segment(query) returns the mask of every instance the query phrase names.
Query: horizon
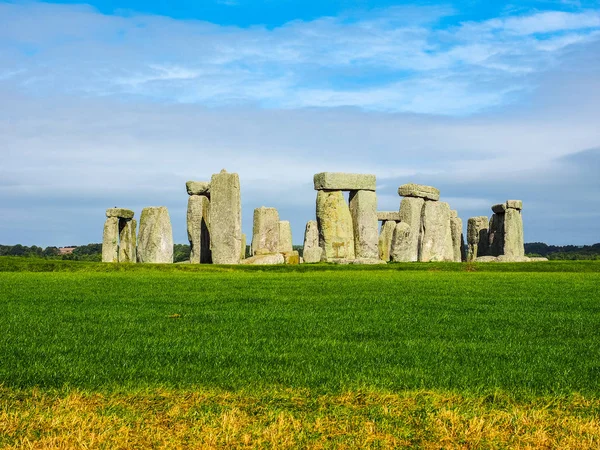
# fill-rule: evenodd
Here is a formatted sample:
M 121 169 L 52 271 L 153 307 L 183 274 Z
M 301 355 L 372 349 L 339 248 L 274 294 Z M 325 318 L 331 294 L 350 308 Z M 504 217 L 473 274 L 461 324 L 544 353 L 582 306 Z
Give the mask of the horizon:
M 212 0 L 192 5 L 151 1 L 28 2 L 0 0 L 0 137 L 0 241 L 4 245 L 66 246 L 101 242 L 106 209 L 115 205 L 134 210 L 138 219 L 143 207 L 161 204 L 169 209 L 175 242 L 186 243 L 187 180 L 206 180 L 223 168 L 240 175 L 243 231 L 251 243 L 253 210 L 261 206 L 277 207 L 281 220 L 291 221 L 294 242 L 302 242 L 306 222 L 316 217 L 312 175 L 326 171 L 376 174 L 379 211 L 399 210 L 398 185 L 411 182 L 435 186 L 467 226 L 468 217 L 491 214 L 491 205 L 511 199 L 522 199 L 525 242 L 583 246 L 600 243 L 600 1 L 473 2 L 373 1 L 368 9 L 360 0 L 292 3 L 261 0 Z

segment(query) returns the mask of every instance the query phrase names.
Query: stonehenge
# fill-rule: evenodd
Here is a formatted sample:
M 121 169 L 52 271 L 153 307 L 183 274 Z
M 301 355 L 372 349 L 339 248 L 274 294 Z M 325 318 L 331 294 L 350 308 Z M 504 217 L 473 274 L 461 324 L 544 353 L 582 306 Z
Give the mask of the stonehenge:
M 290 221 L 280 219 L 277 209 L 263 206 L 254 210 L 252 240 L 248 248 L 242 229 L 240 180 L 238 174 L 223 170 L 206 181 L 186 181 L 188 198 L 186 222 L 190 251 L 189 262 L 195 264 L 289 264 L 330 262 L 342 264 L 375 264 L 393 262 L 527 261 L 532 259 L 525 257 L 521 200 L 509 200 L 492 206 L 492 215 L 472 217 L 467 222 L 466 246 L 463 234 L 463 222 L 449 204 L 440 200 L 440 191 L 434 187 L 410 183 L 401 185 L 397 192 L 402 198 L 397 211 L 377 211 L 376 175 L 350 173 L 324 172 L 314 175 L 313 184 L 316 191 L 316 219 L 306 222 L 302 255 L 294 249 Z M 173 233 L 167 207 L 149 207 L 142 210 L 137 234 L 133 210 L 115 207 L 107 209 L 103 231 L 102 262 L 173 263 Z
M 122 208 L 110 208 L 106 210 L 106 220 L 104 225 L 102 249 L 102 262 L 136 262 L 136 222 L 133 218 L 135 213 L 130 210 Z

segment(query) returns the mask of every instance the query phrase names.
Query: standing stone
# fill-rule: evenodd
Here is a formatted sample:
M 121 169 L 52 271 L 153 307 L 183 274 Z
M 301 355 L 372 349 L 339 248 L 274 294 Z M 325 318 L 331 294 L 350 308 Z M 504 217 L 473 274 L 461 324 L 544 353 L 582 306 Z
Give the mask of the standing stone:
M 513 258 L 524 257 L 524 248 L 523 225 L 521 213 L 519 209 L 508 208 L 504 216 L 504 254 L 506 257 Z
M 209 215 L 210 213 L 210 201 L 207 196 L 195 195 L 190 195 L 188 200 L 187 217 L 187 229 L 188 239 L 190 243 L 190 263 L 194 264 L 203 263 L 211 263 Z
M 306 225 L 304 237 L 303 256 L 304 262 L 309 263 L 315 263 L 320 262 L 323 250 L 319 245 L 319 235 L 318 226 L 316 221 L 309 221 Z
M 410 235 L 410 257 L 409 261 L 419 261 L 420 239 L 422 212 L 424 206 L 425 200 L 421 198 L 410 197 L 406 197 L 402 199 L 400 207 L 400 215 L 401 221 L 408 224 L 411 228 Z
M 168 211 L 166 207 L 149 207 L 143 209 L 141 214 L 138 238 L 138 249 L 137 254 L 138 262 L 145 263 L 173 263 L 173 238 L 171 222 Z
M 102 262 L 118 262 L 118 248 L 119 226 L 119 218 L 111 216 L 106 219 L 104 226 L 103 233 L 102 256 Z
M 396 221 L 385 221 L 382 226 L 378 241 L 379 259 L 386 262 L 391 260 L 390 259 L 391 248 L 393 236 L 396 226 Z
M 435 261 L 453 261 L 452 242 L 452 238 L 450 228 L 450 209 L 448 204 L 444 202 L 432 201 L 426 201 L 423 209 L 422 220 L 422 236 L 420 248 L 420 261 L 424 262 Z
M 475 261 L 479 257 L 488 255 L 489 240 L 488 235 L 488 229 L 489 225 L 487 216 L 479 216 L 475 217 L 469 218 L 467 228 L 467 240 L 468 248 L 466 260 L 469 262 Z
M 120 239 L 119 248 L 119 262 L 129 262 L 136 263 L 136 230 L 137 224 L 134 219 L 119 219 L 119 241 Z
M 256 255 L 258 250 L 266 250 L 270 253 L 274 253 L 278 251 L 279 247 L 279 216 L 276 208 L 261 207 L 254 210 L 253 222 L 252 251 L 252 255 Z
M 391 247 L 390 257 L 392 261 L 403 262 L 411 261 L 412 254 L 411 251 L 411 246 L 412 242 L 410 238 L 411 228 L 407 223 L 401 222 L 395 224 L 392 240 Z
M 279 221 L 278 227 L 279 239 L 279 247 L 278 251 L 282 253 L 288 253 L 293 251 L 292 234 L 291 226 L 289 221 Z
M 378 226 L 377 203 L 377 197 L 375 191 L 359 190 L 357 191 L 351 191 L 349 197 L 349 205 L 353 223 L 354 232 L 355 254 L 356 258 L 378 259 Z
M 323 249 L 322 260 L 334 258 L 341 258 L 354 259 L 355 257 L 353 225 L 349 207 L 344 198 L 342 191 L 329 191 L 319 190 L 317 193 L 316 210 L 316 214 L 319 232 L 319 245 Z
M 496 257 L 504 254 L 504 228 L 505 213 L 494 213 L 490 219 L 489 226 L 488 239 L 489 245 L 488 250 L 488 254 Z
M 241 236 L 241 201 L 239 177 L 237 173 L 228 173 L 223 169 L 221 173 L 212 175 L 210 186 L 211 203 L 210 210 L 210 233 L 212 260 L 214 264 L 238 264 L 240 260 Z
M 246 234 L 242 233 L 242 241 L 240 257 L 241 259 L 242 260 L 246 258 L 246 254 L 247 242 Z
M 463 248 L 463 243 L 464 243 L 462 231 L 463 225 L 461 219 L 453 216 L 450 220 L 451 220 L 450 224 L 452 239 L 451 238 L 453 249 L 453 261 L 458 262 L 462 262 L 463 260 L 462 255 L 464 251 Z

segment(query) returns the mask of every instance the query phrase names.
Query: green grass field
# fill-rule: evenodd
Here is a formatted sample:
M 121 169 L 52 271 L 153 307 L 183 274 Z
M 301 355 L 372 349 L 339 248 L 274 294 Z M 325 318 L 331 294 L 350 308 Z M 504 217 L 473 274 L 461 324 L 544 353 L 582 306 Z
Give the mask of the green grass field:
M 203 405 L 195 417 L 185 416 L 186 429 L 193 430 L 194 418 L 223 425 L 223 417 L 235 410 L 247 419 L 238 431 L 203 431 L 196 439 L 214 436 L 205 446 L 388 446 L 403 445 L 425 447 L 446 438 L 447 447 L 496 445 L 483 426 L 474 442 L 464 434 L 488 412 L 499 428 L 494 438 L 501 447 L 521 434 L 507 431 L 497 413 L 517 413 L 506 426 L 529 414 L 528 425 L 543 412 L 570 426 L 562 427 L 548 417 L 532 431 L 547 430 L 549 444 L 575 448 L 600 446 L 600 345 L 600 262 L 553 262 L 517 264 L 395 264 L 367 267 L 312 265 L 293 267 L 141 266 L 0 258 L 0 399 L 6 427 L 0 426 L 0 445 L 25 446 L 25 442 L 70 447 L 59 430 L 42 424 L 40 406 L 46 404 L 56 417 L 74 397 L 101 402 L 92 412 L 99 415 L 111 402 L 119 406 L 114 414 L 130 427 L 145 414 L 150 418 L 165 412 L 148 407 L 159 394 L 174 404 Z M 348 424 L 348 432 L 336 438 L 333 425 L 322 432 L 313 431 L 320 411 Z M 285 436 L 297 436 L 291 442 L 264 433 L 272 423 L 269 414 L 284 413 Z M 454 405 L 457 435 L 453 437 L 433 404 Z M 151 441 L 157 446 L 186 446 L 161 433 L 166 441 Z M 38 420 L 39 428 L 18 421 L 26 412 Z M 387 405 L 399 415 L 393 421 L 380 413 Z M 285 414 L 300 421 L 297 430 Z M 511 442 L 525 446 L 527 433 L 522 433 L 523 440 Z M 370 433 L 362 425 L 374 423 Z M 113 439 L 107 448 L 121 445 Z M 542 445 L 538 435 L 532 442 Z

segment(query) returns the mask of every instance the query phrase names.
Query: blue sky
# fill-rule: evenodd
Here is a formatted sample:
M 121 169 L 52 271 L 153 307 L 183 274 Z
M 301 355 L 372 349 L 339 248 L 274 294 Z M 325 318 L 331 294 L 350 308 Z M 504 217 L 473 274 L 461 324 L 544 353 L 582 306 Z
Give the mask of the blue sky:
M 204 180 L 224 167 L 241 175 L 245 233 L 251 235 L 252 209 L 263 205 L 278 207 L 281 217 L 292 222 L 295 243 L 301 243 L 304 224 L 315 216 L 312 174 L 326 170 L 376 173 L 380 210 L 398 209 L 397 185 L 410 181 L 437 186 L 462 218 L 490 213 L 490 205 L 511 198 L 523 198 L 526 241 L 582 244 L 600 242 L 600 29 L 600 1 L 452 2 L 339 1 L 325 2 L 213 0 L 198 2 L 0 2 L 0 202 L 0 244 L 53 245 L 81 244 L 100 241 L 104 209 L 116 205 L 133 208 L 138 216 L 144 206 L 165 205 L 171 212 L 176 242 L 185 242 L 186 179 Z

